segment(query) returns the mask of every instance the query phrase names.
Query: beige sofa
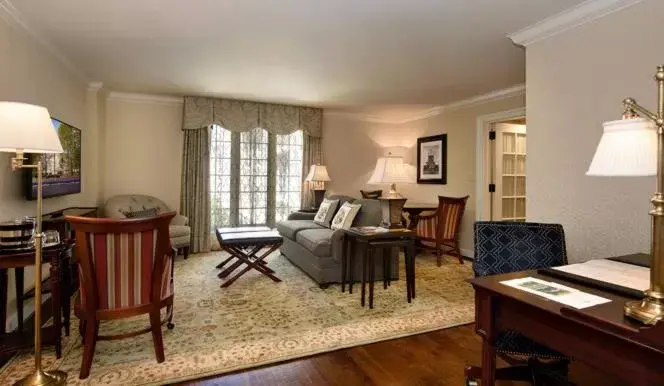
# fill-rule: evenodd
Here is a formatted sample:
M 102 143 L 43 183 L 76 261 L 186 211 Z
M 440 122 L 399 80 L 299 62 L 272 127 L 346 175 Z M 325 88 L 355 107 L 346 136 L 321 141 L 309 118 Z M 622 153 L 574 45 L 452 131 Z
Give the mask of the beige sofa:
M 127 218 L 126 213 L 135 212 L 147 211 L 151 209 L 156 209 L 157 213 L 168 212 L 172 210 L 162 201 L 157 198 L 147 195 L 142 195 L 134 194 L 132 195 L 119 195 L 109 198 L 104 205 L 104 216 L 118 219 Z M 177 249 L 179 253 L 183 254 L 185 259 L 188 257 L 191 241 L 191 234 L 188 217 L 178 214 L 172 220 L 169 227 L 169 234 L 172 247 Z

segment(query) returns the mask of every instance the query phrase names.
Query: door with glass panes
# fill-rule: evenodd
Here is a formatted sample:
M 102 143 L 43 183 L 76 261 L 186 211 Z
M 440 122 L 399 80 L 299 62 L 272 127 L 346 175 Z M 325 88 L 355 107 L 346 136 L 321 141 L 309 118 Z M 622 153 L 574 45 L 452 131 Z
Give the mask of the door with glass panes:
M 491 219 L 495 221 L 518 221 L 522 222 L 526 220 L 526 126 L 518 124 L 496 123 L 493 127 L 495 138 L 493 173 L 493 179 L 495 186 L 495 190 L 492 195 Z

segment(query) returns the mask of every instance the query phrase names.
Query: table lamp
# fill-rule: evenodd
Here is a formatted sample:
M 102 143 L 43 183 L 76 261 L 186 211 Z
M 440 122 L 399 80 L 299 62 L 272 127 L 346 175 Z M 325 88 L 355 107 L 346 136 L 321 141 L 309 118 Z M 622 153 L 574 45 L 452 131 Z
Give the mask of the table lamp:
M 314 194 L 314 208 L 319 208 L 324 198 L 325 194 L 325 182 L 330 182 L 331 180 L 329 176 L 326 167 L 327 166 L 315 164 L 317 165 L 311 165 L 309 172 L 304 181 L 310 182 L 311 187 Z
M 52 124 L 48 110 L 44 107 L 14 102 L 0 102 L 0 152 L 16 153 L 11 162 L 12 170 L 24 169 L 37 169 L 37 204 L 35 242 L 35 302 L 34 323 L 35 369 L 31 374 L 16 383 L 16 385 L 65 385 L 67 374 L 61 371 L 44 371 L 41 367 L 41 317 L 42 297 L 41 284 L 42 252 L 42 161 L 38 160 L 36 164 L 32 165 L 25 164 L 24 153 L 62 153 L 63 151 L 58 135 Z
M 402 157 L 393 155 L 390 152 L 386 157 L 382 157 L 378 159 L 373 173 L 368 182 L 370 184 L 390 184 L 390 191 L 378 198 L 381 202 L 381 205 L 384 225 L 390 228 L 398 228 L 402 227 L 402 210 L 407 199 L 396 191 L 396 183 L 408 183 L 412 182 Z
M 653 325 L 664 318 L 664 131 L 664 66 L 658 66 L 655 78 L 658 88 L 658 108 L 656 114 L 638 104 L 634 99 L 628 98 L 623 101 L 625 108 L 623 119 L 604 123 L 604 132 L 587 173 L 592 176 L 649 176 L 656 175 L 656 192 L 651 200 L 653 208 L 650 212 L 652 219 L 650 285 L 643 300 L 626 302 L 624 309 L 625 315 L 646 324 Z

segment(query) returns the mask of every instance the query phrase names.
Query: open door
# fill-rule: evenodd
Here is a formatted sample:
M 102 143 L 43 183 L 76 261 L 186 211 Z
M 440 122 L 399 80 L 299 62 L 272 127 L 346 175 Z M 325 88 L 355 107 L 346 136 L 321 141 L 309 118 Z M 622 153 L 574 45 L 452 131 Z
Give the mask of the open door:
M 505 123 L 494 123 L 492 129 L 490 149 L 491 158 L 490 175 L 492 183 L 490 187 L 490 213 L 492 221 L 526 221 L 526 125 Z

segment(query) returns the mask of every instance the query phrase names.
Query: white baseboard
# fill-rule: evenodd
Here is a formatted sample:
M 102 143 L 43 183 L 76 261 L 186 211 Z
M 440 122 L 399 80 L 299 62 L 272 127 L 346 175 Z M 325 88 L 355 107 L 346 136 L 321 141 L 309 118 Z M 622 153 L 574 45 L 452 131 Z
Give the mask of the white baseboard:
M 464 257 L 466 257 L 470 259 L 474 259 L 474 251 L 472 250 L 464 249 L 460 249 L 461 253 Z

